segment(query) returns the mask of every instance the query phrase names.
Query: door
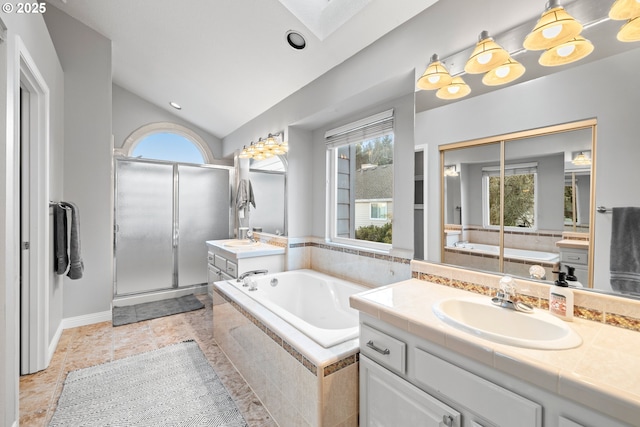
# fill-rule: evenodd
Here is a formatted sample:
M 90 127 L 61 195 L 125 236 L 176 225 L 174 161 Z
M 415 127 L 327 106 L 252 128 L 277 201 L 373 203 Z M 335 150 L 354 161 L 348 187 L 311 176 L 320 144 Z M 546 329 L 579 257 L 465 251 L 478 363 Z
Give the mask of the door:
M 115 293 L 119 296 L 152 292 L 207 283 L 206 240 L 229 238 L 230 203 L 229 170 L 224 168 L 205 167 L 144 160 L 118 159 L 116 163 L 115 240 Z

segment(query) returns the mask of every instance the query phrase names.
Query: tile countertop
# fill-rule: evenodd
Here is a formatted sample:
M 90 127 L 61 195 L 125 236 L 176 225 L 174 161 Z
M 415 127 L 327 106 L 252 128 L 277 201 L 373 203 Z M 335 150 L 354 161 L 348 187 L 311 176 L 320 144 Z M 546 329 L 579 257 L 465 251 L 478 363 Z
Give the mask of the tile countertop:
M 254 245 L 248 246 L 233 246 L 233 242 L 240 242 L 236 239 L 227 239 L 223 240 L 210 240 L 205 242 L 210 249 L 217 249 L 228 253 L 233 257 L 238 259 L 272 255 L 279 255 L 285 253 L 285 249 L 282 247 L 269 244 L 268 243 L 258 242 Z
M 350 299 L 351 307 L 413 334 L 508 374 L 635 426 L 640 416 L 640 333 L 604 324 L 576 318 L 568 324 L 583 338 L 583 344 L 576 348 L 565 350 L 536 350 L 505 345 L 482 339 L 449 326 L 436 317 L 431 308 L 434 303 L 444 298 L 478 296 L 469 292 L 416 279 L 411 279 L 354 295 Z
M 561 247 L 567 248 L 584 249 L 588 250 L 589 248 L 589 241 L 584 240 L 568 239 L 563 239 L 561 240 L 556 242 L 556 246 Z

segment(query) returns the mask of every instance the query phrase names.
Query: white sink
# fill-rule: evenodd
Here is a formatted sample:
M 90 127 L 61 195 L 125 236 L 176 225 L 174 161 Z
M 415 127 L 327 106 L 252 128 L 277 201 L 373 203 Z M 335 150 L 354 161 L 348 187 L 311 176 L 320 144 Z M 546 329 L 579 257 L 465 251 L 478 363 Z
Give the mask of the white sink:
M 260 245 L 260 242 L 256 242 L 248 240 L 233 240 L 223 244 L 225 245 L 223 246 L 230 247 L 245 248 L 250 247 L 254 247 Z
M 504 344 L 527 348 L 557 350 L 578 347 L 582 342 L 581 337 L 565 322 L 544 311 L 534 309 L 534 313 L 523 313 L 507 308 L 498 307 L 492 304 L 489 297 L 476 297 L 474 298 L 458 298 L 446 299 L 434 304 L 433 311 L 437 317 L 453 327 L 485 339 Z

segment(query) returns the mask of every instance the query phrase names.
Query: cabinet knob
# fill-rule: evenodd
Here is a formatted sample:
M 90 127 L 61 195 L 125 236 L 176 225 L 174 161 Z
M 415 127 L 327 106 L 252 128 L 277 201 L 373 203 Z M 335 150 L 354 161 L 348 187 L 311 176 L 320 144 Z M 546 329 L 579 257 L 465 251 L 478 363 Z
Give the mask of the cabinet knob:
M 383 349 L 379 347 L 378 347 L 374 344 L 373 340 L 369 340 L 366 345 L 368 347 L 381 354 L 386 355 L 390 354 L 390 350 L 387 348 Z
M 442 422 L 446 427 L 451 427 L 453 426 L 454 418 L 449 415 L 443 415 Z

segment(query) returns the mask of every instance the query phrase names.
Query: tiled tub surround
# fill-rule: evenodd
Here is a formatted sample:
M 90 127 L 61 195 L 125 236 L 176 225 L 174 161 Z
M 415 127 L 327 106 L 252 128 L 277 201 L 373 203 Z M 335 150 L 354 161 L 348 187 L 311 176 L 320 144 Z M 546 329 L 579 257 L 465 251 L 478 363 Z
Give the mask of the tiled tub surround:
M 217 282 L 215 286 L 213 313 L 214 338 L 269 411 L 274 419 L 282 426 L 345 427 L 358 425 L 358 342 L 357 338 L 327 349 L 323 348 L 261 305 L 226 282 Z
M 355 308 L 426 340 L 453 351 L 482 364 L 578 403 L 628 424 L 637 426 L 640 419 L 640 324 L 640 301 L 575 290 L 576 316 L 570 326 L 583 338 L 583 344 L 577 348 L 557 351 L 528 349 L 499 344 L 479 338 L 444 324 L 432 312 L 431 305 L 444 298 L 469 296 L 468 291 L 489 296 L 497 286 L 499 275 L 482 273 L 424 262 L 413 261 L 412 266 L 414 278 L 363 293 L 351 298 L 351 305 Z M 529 296 L 529 302 L 542 309 L 547 307 L 548 286 L 533 282 L 516 279 L 518 290 Z

